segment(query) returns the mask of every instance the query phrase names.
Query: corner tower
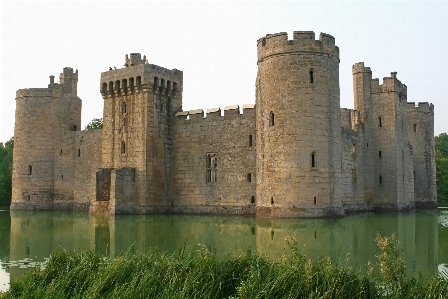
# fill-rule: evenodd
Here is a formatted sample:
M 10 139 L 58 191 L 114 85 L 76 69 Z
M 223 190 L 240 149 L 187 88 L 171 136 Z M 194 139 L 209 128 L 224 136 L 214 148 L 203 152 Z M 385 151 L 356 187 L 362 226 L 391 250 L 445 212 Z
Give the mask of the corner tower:
M 321 33 L 317 41 L 314 32 L 294 32 L 293 40 L 288 40 L 287 33 L 280 33 L 267 36 L 258 40 L 258 71 L 256 83 L 257 173 L 257 215 L 270 217 L 319 216 L 344 215 L 340 192 L 341 150 L 341 129 L 339 75 L 339 50 L 332 36 Z

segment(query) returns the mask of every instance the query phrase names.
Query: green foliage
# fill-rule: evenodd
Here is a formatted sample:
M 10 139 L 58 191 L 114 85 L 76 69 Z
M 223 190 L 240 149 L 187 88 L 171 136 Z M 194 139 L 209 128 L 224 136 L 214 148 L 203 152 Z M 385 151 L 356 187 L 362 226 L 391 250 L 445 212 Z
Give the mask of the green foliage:
M 86 130 L 90 130 L 101 129 L 103 128 L 103 118 L 93 118 L 91 122 L 85 127 Z
M 0 205 L 9 205 L 11 201 L 12 179 L 12 167 L 13 151 L 14 141 L 12 137 L 11 139 L 4 144 L 0 142 Z
M 381 252 L 378 256 L 381 276 L 366 275 L 343 265 L 333 264 L 329 258 L 323 257 L 313 261 L 301 256 L 295 248 L 299 245 L 295 238 L 288 240 L 292 252 L 280 263 L 271 261 L 267 258 L 258 255 L 228 256 L 219 259 L 204 247 L 198 246 L 185 255 L 182 250 L 178 255 L 165 253 L 152 249 L 146 254 L 127 255 L 115 257 L 101 257 L 92 252 L 68 253 L 62 250 L 51 255 L 48 264 L 39 268 L 12 282 L 10 290 L 4 294 L 4 298 L 166 298 L 224 298 L 233 299 L 266 298 L 435 298 L 448 298 L 448 280 L 440 276 L 435 276 L 426 281 L 406 278 L 405 265 L 401 261 L 401 252 L 399 243 L 394 236 L 390 238 L 378 236 L 377 242 Z
M 445 133 L 441 133 L 440 135 L 435 137 L 436 153 L 436 162 L 437 168 L 436 166 L 437 175 L 436 173 L 437 181 L 437 195 L 439 201 L 448 201 L 448 135 Z

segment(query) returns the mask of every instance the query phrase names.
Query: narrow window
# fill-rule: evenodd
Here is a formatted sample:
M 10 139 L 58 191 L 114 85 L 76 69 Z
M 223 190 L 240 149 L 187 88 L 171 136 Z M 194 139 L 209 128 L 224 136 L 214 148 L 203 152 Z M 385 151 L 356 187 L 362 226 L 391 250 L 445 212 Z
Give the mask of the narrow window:
M 274 200 L 272 196 L 271 198 L 271 204 L 273 205 L 274 204 Z
M 61 176 L 62 180 L 64 177 L 63 173 Z
M 78 150 L 78 157 L 82 156 L 81 155 L 81 152 L 79 148 Z
M 207 156 L 207 183 L 213 183 L 217 182 L 217 157 L 216 153 L 208 153 Z
M 137 87 L 138 91 L 141 91 L 141 76 L 137 76 L 136 79 Z
M 352 183 L 355 183 L 356 181 L 356 169 L 352 169 L 351 171 L 352 177 Z
M 28 200 L 29 201 L 30 201 L 31 197 L 29 194 L 27 198 Z
M 28 175 L 32 175 L 32 167 L 30 164 L 28 167 Z
M 124 141 L 122 141 L 121 144 L 121 152 L 122 154 L 126 152 L 126 146 Z
M 309 73 L 309 75 L 310 83 L 314 83 L 314 76 L 313 69 L 311 69 Z
M 247 173 L 247 181 L 250 182 L 252 181 L 252 177 L 250 172 L 248 175 Z
M 311 155 L 311 167 L 314 168 L 316 167 L 316 154 L 313 152 Z
M 73 127 L 73 131 L 77 131 L 77 126 L 75 124 Z
M 119 96 L 121 92 L 120 91 L 120 82 L 118 79 L 115 83 L 115 93 Z
M 249 135 L 249 146 L 250 148 L 253 144 L 253 136 L 251 135 Z
M 356 152 L 356 143 L 352 143 L 351 152 L 353 154 L 357 153 Z
M 127 79 L 123 79 L 122 82 L 123 94 L 126 95 L 127 95 Z
M 380 150 L 379 152 L 379 158 L 383 157 L 382 156 L 382 152 Z
M 383 118 L 379 117 L 378 118 L 379 127 L 382 127 L 382 119 Z
M 379 184 L 382 184 L 382 176 L 380 174 L 379 179 Z
M 130 77 L 132 78 L 129 78 L 129 82 L 130 94 L 134 94 L 134 78 Z
M 251 196 L 251 203 L 254 204 L 255 202 L 255 196 Z
M 122 125 L 125 126 L 126 126 L 126 118 L 123 118 Z
M 314 199 L 314 205 L 316 205 L 317 200 L 315 196 Z
M 274 236 L 274 231 L 271 231 L 271 240 L 273 240 Z
M 417 124 L 413 124 L 413 132 L 417 132 Z
M 402 118 L 401 120 L 402 130 L 404 130 L 404 122 Z
M 416 180 L 416 173 L 417 172 L 413 171 L 413 178 L 415 182 Z
M 269 126 L 271 127 L 275 125 L 274 115 L 275 114 L 271 111 L 269 115 Z
M 367 147 L 370 145 L 367 143 L 366 146 Z
M 113 81 L 109 82 L 109 95 L 112 96 L 114 95 L 113 86 L 113 82 L 111 82 Z
M 60 154 L 64 153 L 63 152 L 63 149 L 60 149 Z
M 122 113 L 126 113 L 126 102 L 123 102 L 121 107 L 121 111 Z

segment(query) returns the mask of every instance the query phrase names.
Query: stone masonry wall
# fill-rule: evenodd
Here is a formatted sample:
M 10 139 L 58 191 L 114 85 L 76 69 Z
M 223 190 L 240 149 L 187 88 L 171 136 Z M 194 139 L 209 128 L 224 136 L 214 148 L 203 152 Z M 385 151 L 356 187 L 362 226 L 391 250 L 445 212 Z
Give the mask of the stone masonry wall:
M 174 185 L 172 201 L 173 211 L 183 213 L 211 213 L 234 214 L 246 214 L 255 212 L 255 179 L 256 168 L 255 157 L 256 150 L 255 131 L 255 112 L 254 105 L 245 105 L 241 115 L 238 106 L 230 106 L 225 108 L 223 117 L 220 109 L 209 109 L 205 118 L 202 110 L 194 110 L 187 112 L 179 112 L 176 116 L 174 130 Z

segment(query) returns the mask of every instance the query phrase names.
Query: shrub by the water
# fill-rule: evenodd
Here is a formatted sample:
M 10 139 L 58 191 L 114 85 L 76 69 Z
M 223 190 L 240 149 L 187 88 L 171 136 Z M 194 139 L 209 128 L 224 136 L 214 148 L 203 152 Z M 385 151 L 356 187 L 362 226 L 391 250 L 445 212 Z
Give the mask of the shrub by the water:
M 181 253 L 177 255 L 160 252 L 154 249 L 145 254 L 127 255 L 116 257 L 102 257 L 92 252 L 68 253 L 61 251 L 53 254 L 44 269 L 38 268 L 11 284 L 11 288 L 3 297 L 8 298 L 208 298 L 340 298 L 448 298 L 448 283 L 447 279 L 437 275 L 425 281 L 421 279 L 407 278 L 405 274 L 405 265 L 401 260 L 399 243 L 394 236 L 387 238 L 377 236 L 377 242 L 381 251 L 378 257 L 379 275 L 373 270 L 363 274 L 344 265 L 336 265 L 325 257 L 312 261 L 307 259 L 298 253 L 297 243 L 293 237 L 288 240 L 292 252 L 279 263 L 258 255 L 217 257 L 202 247 L 198 247 L 186 254 Z

